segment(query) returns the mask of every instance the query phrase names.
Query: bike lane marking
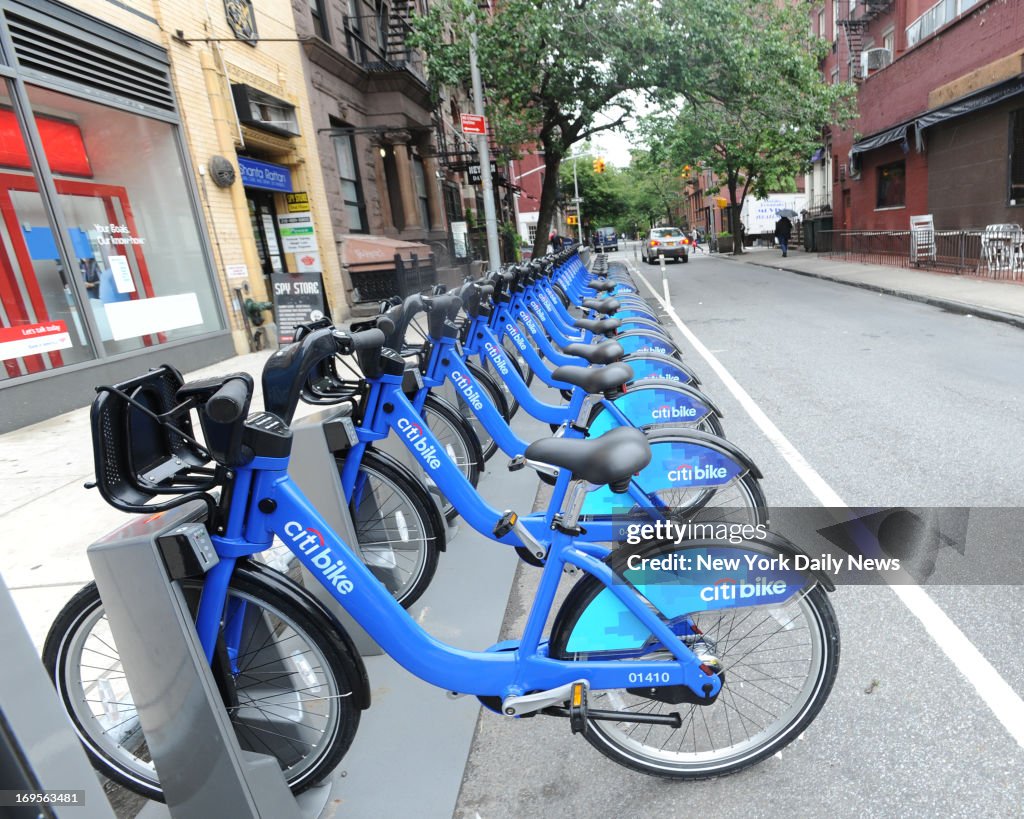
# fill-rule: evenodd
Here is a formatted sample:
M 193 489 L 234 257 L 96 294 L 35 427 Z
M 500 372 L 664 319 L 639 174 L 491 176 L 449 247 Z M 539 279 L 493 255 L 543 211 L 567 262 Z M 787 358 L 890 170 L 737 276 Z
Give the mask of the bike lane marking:
M 986 658 L 922 587 L 914 585 L 887 585 L 918 620 L 935 643 L 971 685 L 1018 745 L 1024 750 L 1024 702 Z M 802 455 L 718 359 L 683 322 L 669 300 L 659 295 L 658 291 L 639 270 L 634 268 L 630 271 L 641 280 L 661 304 L 665 312 L 687 340 L 712 369 L 769 441 L 823 506 L 850 508 Z

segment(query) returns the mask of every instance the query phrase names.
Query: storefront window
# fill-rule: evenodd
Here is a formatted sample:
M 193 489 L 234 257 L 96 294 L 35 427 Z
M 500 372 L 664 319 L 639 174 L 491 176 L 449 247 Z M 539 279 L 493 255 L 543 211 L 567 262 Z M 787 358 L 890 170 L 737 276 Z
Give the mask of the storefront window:
M 68 230 L 67 243 L 73 253 L 73 273 L 82 304 L 88 304 L 97 341 L 105 355 L 119 354 L 220 329 L 221 323 L 172 125 L 30 85 L 28 93 L 53 176 L 58 198 L 56 205 Z M 0 169 L 0 196 L 9 198 L 35 267 L 29 277 L 51 291 L 50 299 L 58 299 L 52 274 L 46 286 L 46 272 L 38 267 L 53 245 L 41 206 L 31 174 L 9 166 Z M 34 197 L 35 207 L 24 201 L 26 196 Z
M 0 176 L 5 183 L 0 186 L 0 362 L 0 380 L 6 380 L 92 359 L 96 355 L 79 308 L 80 291 L 76 292 L 75 271 L 68 272 L 62 263 L 37 183 L 29 170 L 29 155 L 6 88 L 0 84 Z M 47 154 L 57 153 L 59 144 L 70 135 L 70 125 L 59 120 L 43 122 L 42 135 Z

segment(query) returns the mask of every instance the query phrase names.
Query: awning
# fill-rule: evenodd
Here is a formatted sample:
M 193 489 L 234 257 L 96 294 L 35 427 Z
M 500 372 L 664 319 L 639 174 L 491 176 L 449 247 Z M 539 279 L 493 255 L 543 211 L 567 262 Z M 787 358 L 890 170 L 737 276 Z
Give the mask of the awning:
M 824 156 L 824 148 L 820 147 L 815 151 L 810 160 L 812 163 L 820 161 Z
M 388 237 L 357 234 L 350 234 L 343 236 L 342 262 L 348 265 L 357 265 L 364 269 L 372 269 L 372 264 L 382 268 L 394 266 L 394 256 L 399 255 L 404 261 L 410 261 L 414 253 L 421 262 L 431 255 L 431 248 L 425 244 L 404 241 Z
M 905 142 L 908 129 L 913 123 L 905 123 L 861 140 L 854 144 L 850 151 L 851 156 L 873 150 L 887 144 L 898 142 Z
M 952 118 L 959 117 L 998 103 L 1010 97 L 1024 93 L 1024 77 L 1018 77 L 1011 81 L 982 91 L 973 95 L 927 113 L 917 118 L 915 123 L 919 132 L 927 128 Z

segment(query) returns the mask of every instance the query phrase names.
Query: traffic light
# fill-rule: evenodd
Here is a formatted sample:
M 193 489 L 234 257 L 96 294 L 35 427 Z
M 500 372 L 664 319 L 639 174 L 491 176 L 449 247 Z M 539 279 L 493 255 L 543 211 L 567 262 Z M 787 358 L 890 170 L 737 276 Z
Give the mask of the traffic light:
M 605 172 L 605 161 L 601 158 L 595 158 L 593 161 L 593 168 L 594 172 L 599 174 Z

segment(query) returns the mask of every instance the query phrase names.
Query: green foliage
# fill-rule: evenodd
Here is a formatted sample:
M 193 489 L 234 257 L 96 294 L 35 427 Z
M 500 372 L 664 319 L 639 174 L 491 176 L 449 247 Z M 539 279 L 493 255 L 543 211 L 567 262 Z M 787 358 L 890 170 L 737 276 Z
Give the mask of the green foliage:
M 678 168 L 687 163 L 714 170 L 732 205 L 739 206 L 749 192 L 760 198 L 773 190 L 794 189 L 796 175 L 806 170 L 809 157 L 821 143 L 822 128 L 832 123 L 841 123 L 853 115 L 853 87 L 848 84 L 827 85 L 820 76 L 819 63 L 831 45 L 808 32 L 811 6 L 807 0 L 780 4 L 751 0 L 665 0 L 668 5 L 684 2 L 690 13 L 688 31 L 715 57 L 694 61 L 690 55 L 676 56 L 674 79 L 660 87 L 662 110 L 645 121 L 644 128 L 655 156 Z
M 535 251 L 542 252 L 558 195 L 558 166 L 574 145 L 603 130 L 617 127 L 633 111 L 634 99 L 630 92 L 655 87 L 664 67 L 660 55 L 667 53 L 666 23 L 657 5 L 645 0 L 503 0 L 490 15 L 468 0 L 435 0 L 426 15 L 415 17 L 413 44 L 427 51 L 427 70 L 434 84 L 469 86 L 469 41 L 471 31 L 476 33 L 478 64 L 486 90 L 488 119 L 499 146 L 514 154 L 524 146 L 537 145 L 544 153 L 551 181 L 543 190 Z M 623 112 L 619 118 L 598 120 L 596 114 L 616 105 Z

